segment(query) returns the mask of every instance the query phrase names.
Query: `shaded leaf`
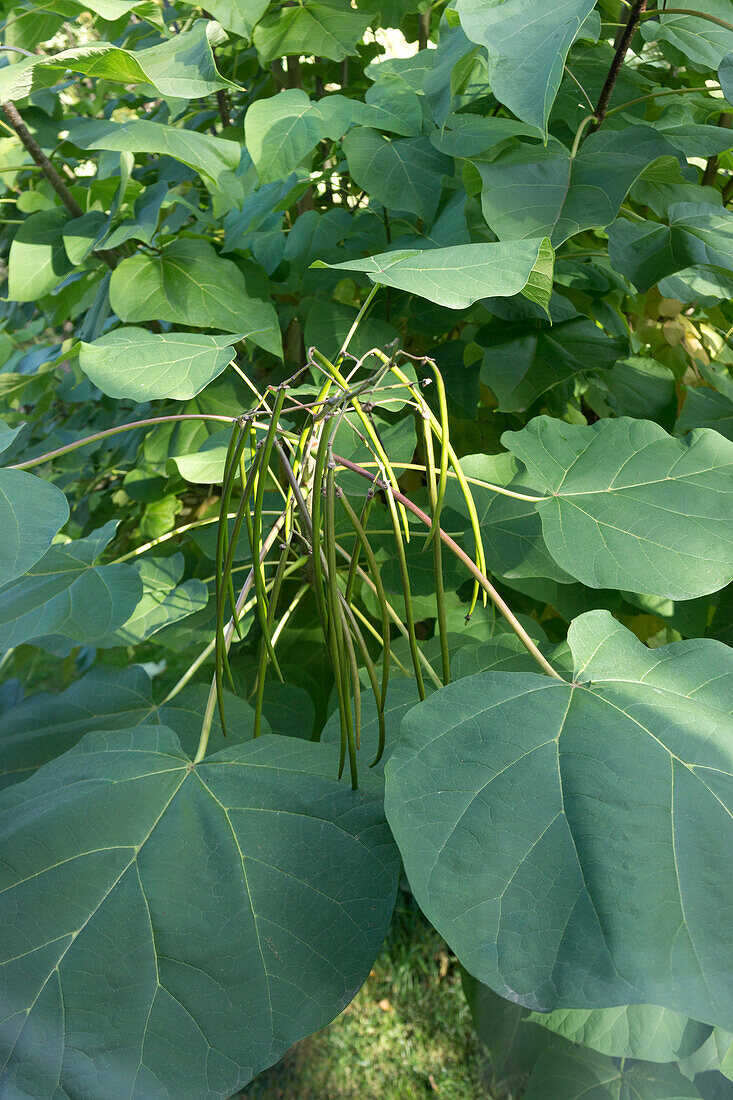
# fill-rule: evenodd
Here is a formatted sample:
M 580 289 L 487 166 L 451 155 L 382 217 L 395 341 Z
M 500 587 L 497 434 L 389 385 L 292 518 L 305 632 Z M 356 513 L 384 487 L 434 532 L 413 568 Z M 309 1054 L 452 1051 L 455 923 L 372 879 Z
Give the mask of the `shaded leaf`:
M 696 430 L 682 440 L 674 439 L 655 423 L 624 418 L 600 421 L 590 426 L 569 425 L 542 415 L 531 421 L 521 432 L 504 434 L 501 441 L 526 465 L 530 484 L 549 495 L 536 505 L 548 549 L 558 565 L 592 588 L 614 588 L 686 600 L 719 590 L 733 578 L 733 510 L 728 499 L 733 493 L 733 444 L 708 429 Z
M 243 332 L 235 335 L 212 336 L 192 333 L 152 333 L 145 329 L 131 326 L 118 329 L 104 335 L 93 343 L 80 345 L 79 360 L 82 370 L 104 393 L 115 398 L 127 398 L 139 401 L 168 398 L 183 400 L 191 399 L 227 367 L 236 354 L 230 345 L 245 337 L 254 338 L 254 333 Z
M 61 635 L 80 643 L 92 644 L 120 626 L 130 617 L 142 596 L 142 585 L 137 571 L 127 564 L 94 565 L 97 559 L 114 534 L 115 524 L 111 522 L 87 538 L 52 546 L 25 575 L 0 588 L 0 648 L 6 649 L 45 635 Z
M 410 212 L 427 221 L 432 220 L 438 205 L 443 176 L 452 170 L 452 160 L 437 152 L 426 137 L 420 137 L 390 140 L 380 133 L 367 127 L 357 127 L 348 133 L 343 143 L 351 176 L 355 183 L 388 208 Z
M 501 240 L 549 235 L 555 248 L 569 237 L 587 228 L 607 226 L 613 221 L 627 192 L 637 178 L 654 160 L 677 152 L 659 132 L 647 126 L 632 126 L 619 131 L 603 130 L 588 136 L 574 160 L 566 147 L 555 141 L 546 146 L 522 145 L 499 154 L 491 163 L 475 165 L 483 184 L 481 195 L 482 211 L 488 224 Z
M 576 682 L 588 674 L 576 656 L 587 644 L 585 615 L 575 622 L 568 639 L 576 657 L 575 683 L 567 684 L 525 673 L 484 673 L 454 682 L 408 712 L 387 772 L 387 813 L 418 903 L 470 972 L 504 996 L 537 1011 L 653 1003 L 711 1024 L 728 1025 L 733 1015 L 731 985 L 721 953 L 730 913 L 730 818 L 733 772 L 730 717 L 685 693 L 630 679 Z M 697 663 L 697 683 L 702 687 L 707 678 L 703 660 Z
M 66 211 L 58 208 L 36 212 L 25 220 L 16 233 L 10 248 L 8 280 L 8 298 L 13 301 L 26 302 L 34 301 L 55 288 L 71 271 L 73 266 L 66 253 L 64 245 L 64 229 L 69 221 Z
M 609 257 L 614 268 L 628 278 L 640 290 L 645 290 L 663 278 L 690 267 L 709 267 L 727 272 L 733 271 L 733 214 L 708 204 L 692 203 L 674 203 L 668 208 L 669 226 L 653 222 L 633 222 L 621 217 L 609 228 Z
M 541 9 L 531 0 L 459 0 L 455 5 L 464 31 L 471 40 L 486 47 L 489 57 L 490 82 L 494 95 L 522 120 L 546 131 L 548 117 L 562 78 L 565 60 L 571 45 L 594 6 L 593 0 L 546 0 Z
M 168 245 L 159 256 L 137 254 L 122 261 L 112 274 L 110 296 L 112 307 L 121 320 L 129 322 L 159 320 L 234 333 L 251 332 L 253 342 L 277 355 L 282 354 L 280 331 L 275 310 L 271 302 L 265 302 L 248 294 L 244 278 L 236 264 L 219 256 L 211 245 L 205 241 L 180 238 Z
M 378 785 L 355 792 L 333 781 L 330 754 L 317 745 L 271 735 L 224 751 L 193 768 L 172 729 L 143 727 L 133 731 L 88 734 L 78 746 L 2 797 L 4 848 L 9 861 L 3 896 L 8 907 L 4 957 L 10 1025 L 5 1028 L 3 1088 L 10 1092 L 20 1083 L 41 1100 L 60 1088 L 119 1096 L 156 1092 L 161 1081 L 171 1090 L 225 1098 L 278 1058 L 297 1039 L 327 1024 L 350 1000 L 366 977 L 388 926 L 396 889 L 397 859 L 383 817 Z M 114 1053 L 100 1060 L 100 1046 Z
M 333 264 L 316 263 L 311 266 L 363 272 L 375 283 L 393 287 L 425 298 L 440 305 L 455 309 L 466 308 L 481 298 L 493 296 L 510 296 L 523 292 L 546 307 L 552 288 L 553 251 L 546 240 L 531 241 L 460 245 L 426 250 L 416 249 L 383 253 L 365 259 Z

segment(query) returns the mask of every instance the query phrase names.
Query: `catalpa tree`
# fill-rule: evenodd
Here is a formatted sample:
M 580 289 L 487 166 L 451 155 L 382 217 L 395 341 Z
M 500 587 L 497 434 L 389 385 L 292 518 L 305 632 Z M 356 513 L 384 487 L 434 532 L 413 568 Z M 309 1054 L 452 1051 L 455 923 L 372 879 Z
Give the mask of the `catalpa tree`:
M 725 0 L 438 0 L 210 0 L 205 10 L 189 0 L 7 0 L 0 72 L 3 290 L 0 338 L 0 617 L 2 1004 L 0 1093 L 8 1100 L 193 1100 L 228 1097 L 346 1007 L 369 973 L 390 921 L 401 867 L 421 908 L 457 956 L 498 1087 L 517 1078 L 527 1100 L 727 1098 L 733 1089 L 732 883 L 733 537 L 733 6 Z

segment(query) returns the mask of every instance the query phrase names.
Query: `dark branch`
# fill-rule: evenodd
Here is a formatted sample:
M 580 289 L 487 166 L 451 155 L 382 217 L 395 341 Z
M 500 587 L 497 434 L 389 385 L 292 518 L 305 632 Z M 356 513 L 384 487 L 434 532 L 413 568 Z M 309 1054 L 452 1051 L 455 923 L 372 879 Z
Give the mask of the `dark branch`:
M 627 23 L 617 47 L 615 55 L 594 112 L 594 121 L 591 128 L 596 131 L 604 120 L 614 88 L 621 70 L 622 65 L 637 29 L 641 17 L 646 8 L 648 0 L 635 0 Z

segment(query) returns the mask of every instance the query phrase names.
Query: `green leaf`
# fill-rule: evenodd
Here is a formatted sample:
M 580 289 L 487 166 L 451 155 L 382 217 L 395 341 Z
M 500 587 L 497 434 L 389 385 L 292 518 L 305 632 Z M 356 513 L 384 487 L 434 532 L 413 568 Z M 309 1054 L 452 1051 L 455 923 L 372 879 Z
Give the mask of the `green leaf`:
M 408 712 L 387 770 L 386 810 L 417 902 L 469 971 L 502 995 L 535 1010 L 611 1007 L 620 1003 L 658 1005 L 723 1028 L 733 1019 L 733 996 L 721 949 L 730 933 L 731 895 L 730 851 L 733 760 L 731 718 L 699 696 L 709 675 L 703 650 L 687 663 L 686 683 L 676 686 L 674 654 L 668 657 L 668 688 L 632 678 L 589 677 L 587 654 L 598 634 L 597 618 L 581 616 L 568 635 L 577 664 L 572 685 L 531 674 L 488 672 L 454 682 Z M 628 645 L 608 643 L 604 661 L 617 653 L 623 663 Z
M 67 752 L 87 733 L 108 730 L 116 731 L 158 722 L 173 729 L 189 755 L 195 754 L 209 692 L 208 685 L 197 684 L 186 687 L 170 702 L 158 705 L 154 702 L 150 677 L 141 666 L 133 665 L 120 670 L 99 665 L 62 692 L 34 694 L 4 714 L 0 742 L 0 788 L 21 782 L 43 765 Z M 226 711 L 228 718 L 229 745 L 251 739 L 254 727 L 254 712 L 247 702 L 226 692 Z M 227 747 L 217 713 L 213 720 L 210 742 L 212 752 Z M 262 730 L 270 732 L 266 719 Z
M 79 266 L 89 254 L 100 245 L 104 238 L 110 221 L 109 217 L 101 211 L 95 210 L 66 222 L 63 228 L 63 243 L 68 259 L 73 266 Z
M 170 456 L 170 462 L 184 479 L 195 484 L 222 484 L 227 453 L 231 436 L 231 428 L 226 428 L 211 434 L 196 452 Z
M 559 1010 L 549 1014 L 532 1013 L 527 1016 L 528 1022 L 542 1026 L 572 1042 L 615 1058 L 631 1058 L 661 1063 L 670 1062 L 702 1046 L 710 1033 L 710 1027 L 664 1008 L 648 1005 L 627 1005 L 607 1009 L 587 1010 Z
M 312 102 L 306 93 L 300 89 L 288 89 L 270 98 L 257 100 L 250 105 L 245 117 L 245 145 L 258 172 L 260 184 L 273 182 L 286 176 L 304 160 L 326 133 L 326 127 L 318 103 Z
M 364 259 L 329 265 L 318 261 L 311 266 L 367 273 L 372 282 L 400 289 L 453 309 L 464 309 L 482 298 L 494 296 L 510 297 L 527 291 L 534 301 L 549 303 L 552 283 L 552 266 L 554 255 L 548 241 L 544 240 L 459 245 L 425 250 L 416 249 L 383 253 Z
M 115 524 L 111 522 L 87 538 L 52 546 L 25 575 L 0 588 L 0 649 L 6 649 L 45 635 L 58 635 L 92 645 L 123 624 L 135 610 L 143 594 L 141 581 L 137 571 L 127 564 L 94 565 L 95 561 L 113 536 Z
M 456 6 L 462 27 L 469 39 L 486 47 L 489 58 L 490 83 L 494 95 L 520 119 L 546 132 L 548 118 L 563 75 L 564 65 L 569 49 L 594 6 L 593 0 L 545 0 L 540 11 L 533 0 L 457 0 Z
M 523 411 L 542 395 L 575 379 L 589 371 L 606 371 L 628 348 L 627 341 L 609 337 L 595 322 L 580 318 L 551 326 L 507 324 L 491 325 L 479 331 L 475 339 L 484 351 L 480 380 L 492 389 L 498 400 L 498 411 Z
M 260 20 L 254 31 L 253 40 L 263 66 L 280 56 L 308 54 L 324 57 L 337 62 L 345 59 L 354 49 L 370 22 L 370 15 L 356 11 L 337 0 L 304 0 L 300 4 L 273 11 Z
M 3 792 L 1 806 L 6 860 L 4 961 L 11 1019 L 5 1030 L 3 1088 L 8 1094 L 21 1086 L 38 1098 L 60 1089 L 117 1096 L 160 1092 L 227 1097 L 276 1060 L 299 1038 L 324 1026 L 345 1007 L 366 978 L 388 926 L 396 889 L 397 859 L 383 816 L 379 786 L 370 784 L 357 793 L 333 781 L 331 754 L 318 745 L 272 735 L 225 750 L 193 768 L 172 729 L 144 727 L 133 731 L 88 734 L 78 746 L 15 789 Z M 100 1059 L 100 1048 L 114 1053 Z
M 467 455 L 461 457 L 461 466 L 465 476 L 472 479 L 471 488 L 479 521 L 489 571 L 510 579 L 546 577 L 563 584 L 574 580 L 565 570 L 560 568 L 548 551 L 543 537 L 541 521 L 533 502 L 503 495 L 476 483 L 481 481 L 507 488 L 512 492 L 532 497 L 536 494 L 520 463 L 511 454 L 504 453 L 497 455 Z M 469 514 L 463 494 L 455 480 L 448 484 L 446 502 L 468 522 Z M 472 537 L 468 531 L 464 537 L 470 546 Z
M 723 94 L 729 103 L 733 103 L 733 53 L 728 53 L 721 62 L 718 71 L 718 76 Z
M 731 21 L 731 8 L 727 0 L 686 0 L 679 5 L 683 12 L 659 12 L 654 20 L 642 23 L 642 34 L 645 40 L 668 42 L 697 64 L 716 70 L 726 55 L 733 52 L 733 31 L 730 27 Z M 695 16 L 697 11 L 716 17 L 726 23 L 726 27 Z
M 74 268 L 64 248 L 64 229 L 70 220 L 65 210 L 56 208 L 49 210 L 43 210 L 28 217 L 19 228 L 10 247 L 7 299 L 20 302 L 32 302 L 55 288 Z
M 238 168 L 242 147 L 234 141 L 144 119 L 131 119 L 123 122 L 108 120 L 83 120 L 70 127 L 70 141 L 83 150 L 106 150 L 172 157 L 197 171 L 210 188 L 217 189 L 236 184 L 232 173 Z
M 730 502 L 733 497 L 733 444 L 708 429 L 698 429 L 682 440 L 672 438 L 657 424 L 629 419 L 603 420 L 589 426 L 569 425 L 542 415 L 531 421 L 521 432 L 506 432 L 501 441 L 527 468 L 529 485 L 548 495 L 536 505 L 549 553 L 562 568 L 591 588 L 614 588 L 684 600 L 719 590 L 733 578 L 733 509 Z
M 226 37 L 218 23 L 201 19 L 189 30 L 164 41 L 160 44 L 134 53 L 105 42 L 96 42 L 72 48 L 50 56 L 45 55 L 10 65 L 0 71 L 0 95 L 4 99 L 20 99 L 55 84 L 68 69 L 93 78 L 129 84 L 151 84 L 160 95 L 194 99 L 227 87 L 237 87 L 218 73 L 211 47 L 221 43 Z
M 614 219 L 629 189 L 642 172 L 658 157 L 674 155 L 678 152 L 659 132 L 647 126 L 631 126 L 620 131 L 605 130 L 589 135 L 574 160 L 567 148 L 554 140 L 548 146 L 521 145 L 501 153 L 490 163 L 478 163 L 476 167 L 483 184 L 481 195 L 482 210 L 487 223 L 501 240 L 529 237 L 550 236 L 555 248 L 571 236 L 585 229 L 608 226 Z
M 470 114 L 450 114 L 444 128 L 430 132 L 430 140 L 437 150 L 446 155 L 458 158 L 471 157 L 486 152 L 494 146 L 513 137 L 530 137 L 539 138 L 542 134 L 537 128 L 525 125 L 513 119 L 494 117 L 486 117 Z
M 733 401 L 727 396 L 707 387 L 687 388 L 684 404 L 675 425 L 675 433 L 683 435 L 694 428 L 705 427 L 713 429 L 733 442 Z
M 184 568 L 183 554 L 176 554 L 164 559 L 147 558 L 131 564 L 138 573 L 142 584 L 142 598 L 128 619 L 108 635 L 96 641 L 97 647 L 130 646 L 138 644 L 164 628 L 206 607 L 209 595 L 207 587 L 201 580 L 195 578 L 180 583 Z
M 628 278 L 639 290 L 646 290 L 664 277 L 689 267 L 708 267 L 726 272 L 733 272 L 733 214 L 723 209 L 718 209 L 708 204 L 690 203 L 674 203 L 668 208 L 669 226 L 651 222 L 633 222 L 621 217 L 609 228 L 609 257 L 614 268 Z
M 432 220 L 439 202 L 443 176 L 451 172 L 453 167 L 452 161 L 435 150 L 426 136 L 391 140 L 377 131 L 366 127 L 357 127 L 349 132 L 343 142 L 343 148 L 346 155 L 351 176 L 354 182 L 386 207 L 412 213 L 428 222 Z
M 552 1045 L 540 1053 L 524 1096 L 525 1100 L 699 1100 L 701 1095 L 696 1086 L 673 1065 L 659 1065 L 647 1062 L 618 1062 L 593 1051 L 567 1045 Z
M 3 534 L 0 544 L 0 586 L 17 579 L 36 563 L 48 550 L 55 536 L 68 520 L 69 509 L 66 497 L 56 486 L 22 470 L 0 469 L 0 528 Z M 11 440 L 0 438 L 0 451 L 4 450 Z
M 641 682 L 711 706 L 733 717 L 733 649 L 716 640 L 699 638 L 679 641 L 651 651 L 606 611 L 592 611 L 575 620 L 570 632 L 577 675 L 584 680 L 624 681 Z
M 207 11 L 227 30 L 240 37 L 250 39 L 254 27 L 267 9 L 269 0 L 211 0 L 207 5 Z M 200 7 L 192 0 L 183 0 L 194 7 Z
M 254 337 L 252 333 L 216 336 L 190 333 L 153 333 L 139 327 L 124 327 L 106 334 L 91 344 L 81 342 L 79 357 L 80 366 L 86 375 L 108 396 L 143 401 L 167 398 L 185 400 L 192 398 L 227 367 L 235 355 L 231 345 L 244 337 Z
M 250 331 L 253 342 L 276 355 L 282 355 L 280 332 L 274 305 L 249 295 L 243 275 L 235 263 L 219 256 L 209 242 L 179 238 L 166 247 L 159 256 L 138 254 L 123 260 L 113 272 L 110 284 L 110 302 L 120 319 L 127 322 L 159 320 L 234 333 Z

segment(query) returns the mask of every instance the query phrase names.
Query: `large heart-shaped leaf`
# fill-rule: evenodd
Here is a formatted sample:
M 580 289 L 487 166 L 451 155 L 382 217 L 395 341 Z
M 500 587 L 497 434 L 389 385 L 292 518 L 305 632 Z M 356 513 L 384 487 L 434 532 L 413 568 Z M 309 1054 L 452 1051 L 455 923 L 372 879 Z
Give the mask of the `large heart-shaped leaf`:
M 478 332 L 475 340 L 485 350 L 480 379 L 493 390 L 499 401 L 499 411 L 522 411 L 529 407 L 536 398 L 566 383 L 572 383 L 576 377 L 589 371 L 608 370 L 628 348 L 626 341 L 608 336 L 597 324 L 585 319 L 573 319 L 553 326 L 521 325 L 490 325 Z
M 0 96 L 5 100 L 20 99 L 56 83 L 68 69 L 88 76 L 128 84 L 150 84 L 162 95 L 193 99 L 227 87 L 237 87 L 218 73 L 211 48 L 227 38 L 217 22 L 200 19 L 189 30 L 165 40 L 161 44 L 134 52 L 106 42 L 94 42 L 72 48 L 50 56 L 44 55 L 0 69 Z
M 288 89 L 269 99 L 256 100 L 249 108 L 245 117 L 245 145 L 258 172 L 259 179 L 262 184 L 276 181 L 288 175 L 298 165 L 326 134 L 327 128 L 318 103 L 312 101 L 302 89 Z
M 609 229 L 609 254 L 613 266 L 641 290 L 645 290 L 665 277 L 689 267 L 707 267 L 728 272 L 733 271 L 733 213 L 706 203 L 673 203 L 668 210 L 669 226 L 653 222 L 633 222 L 621 217 Z
M 157 705 L 153 699 L 152 682 L 142 667 L 133 665 L 122 669 L 98 666 L 59 694 L 41 693 L 33 695 L 3 714 L 0 742 L 0 787 L 4 788 L 27 778 L 43 765 L 68 751 L 87 733 L 104 730 L 116 731 L 156 723 L 169 726 L 178 736 L 185 751 L 192 755 L 196 751 L 209 693 L 208 685 L 196 684 L 186 687 L 169 702 Z M 254 711 L 246 701 L 225 691 L 228 739 L 224 739 L 218 714 L 214 715 L 209 744 L 210 750 L 215 751 L 252 738 L 254 727 Z M 263 732 L 270 732 L 266 717 L 263 721 Z
M 25 302 L 34 301 L 55 288 L 71 271 L 73 266 L 64 248 L 64 229 L 70 219 L 64 210 L 55 208 L 36 212 L 23 222 L 15 236 L 10 248 L 8 279 L 8 298 L 13 301 Z
M 234 333 L 250 332 L 253 342 L 277 355 L 283 354 L 275 306 L 248 294 L 244 278 L 236 264 L 219 256 L 211 245 L 206 241 L 181 238 L 174 241 L 157 256 L 138 254 L 123 260 L 113 273 L 110 285 L 110 302 L 121 320 L 131 322 L 159 320 Z
M 377 782 L 355 792 L 333 780 L 332 753 L 318 745 L 272 735 L 226 750 L 193 767 L 174 733 L 165 727 L 144 727 L 128 732 L 88 734 L 78 746 L 22 784 L 4 792 L 0 801 L 4 857 L 4 970 L 3 1089 L 9 1096 L 21 1088 L 38 1100 L 65 1094 L 148 1097 L 162 1093 L 226 1098 L 275 1061 L 297 1039 L 324 1026 L 347 1005 L 367 975 L 387 929 L 396 889 L 397 858 L 383 815 Z
M 48 550 L 54 537 L 69 518 L 69 509 L 66 497 L 56 486 L 21 470 L 0 469 L 0 528 L 4 534 L 0 543 L 0 585 L 6 584 L 25 573 Z M 0 453 L 7 448 L 18 431 L 8 431 L 0 423 Z
M 423 250 L 413 249 L 388 252 L 357 260 L 335 264 L 313 263 L 313 267 L 328 267 L 366 273 L 373 283 L 394 287 L 454 309 L 464 309 L 483 297 L 512 296 L 521 293 L 546 307 L 552 290 L 553 251 L 546 239 L 539 240 L 459 245 Z
M 437 151 L 425 136 L 390 140 L 375 130 L 365 127 L 359 127 L 349 132 L 343 142 L 351 176 L 357 184 L 389 209 L 408 211 L 427 221 L 431 221 L 437 208 L 441 190 L 442 177 L 453 169 L 452 161 Z
M 648 165 L 661 156 L 677 155 L 677 150 L 657 131 L 650 127 L 636 126 L 617 131 L 600 131 L 589 136 L 574 159 L 566 147 L 557 142 L 547 145 L 523 145 L 509 149 L 487 164 L 479 163 L 477 167 L 483 184 L 481 195 L 482 210 L 487 223 L 501 240 L 549 235 L 555 248 L 572 235 L 588 228 L 605 226 L 613 221 L 628 190 Z
M 232 174 L 237 168 L 241 155 L 241 147 L 237 142 L 144 119 L 131 119 L 122 123 L 109 120 L 83 120 L 70 128 L 70 141 L 82 149 L 120 151 L 172 157 L 193 168 L 216 189 L 227 184 L 230 188 L 235 182 Z
M 132 564 L 140 576 L 143 588 L 142 598 L 131 615 L 122 625 L 96 641 L 97 647 L 129 646 L 138 644 L 164 628 L 206 607 L 209 595 L 206 584 L 195 577 L 181 583 L 184 567 L 183 554 L 175 554 L 165 558 L 157 559 L 149 557 Z
M 564 1044 L 552 1044 L 542 1051 L 536 1063 L 524 1096 L 526 1100 L 700 1100 L 701 1094 L 694 1083 L 682 1074 L 674 1064 L 660 1065 L 648 1062 L 618 1061 L 593 1051 Z
M 113 536 L 115 524 L 110 522 L 90 537 L 54 546 L 23 576 L 0 588 L 0 649 L 6 649 L 45 635 L 61 635 L 81 643 L 94 644 L 119 627 L 129 618 L 142 598 L 143 588 L 138 571 L 126 564 L 94 565 L 98 557 Z
M 712 430 L 700 429 L 679 440 L 670 436 L 657 424 L 625 418 L 603 420 L 589 426 L 570 425 L 543 415 L 532 420 L 522 431 L 505 433 L 501 441 L 527 466 L 528 483 L 547 496 L 535 505 L 541 518 L 544 538 L 551 555 L 564 570 L 592 588 L 614 588 L 684 600 L 719 590 L 733 578 L 733 444 Z
M 258 23 L 254 30 L 253 42 L 264 66 L 275 58 L 291 54 L 311 54 L 328 58 L 334 61 L 341 61 L 352 52 L 370 21 L 370 15 L 355 10 L 337 0 L 305 0 L 297 5 L 273 10 Z
M 387 811 L 417 901 L 472 974 L 515 1002 L 539 1010 L 606 1007 L 622 1003 L 657 1004 L 708 1023 L 729 1026 L 733 1018 L 733 985 L 722 946 L 731 933 L 733 730 L 728 714 L 693 697 L 689 679 L 676 691 L 673 655 L 668 662 L 668 688 L 629 678 L 577 682 L 588 674 L 582 657 L 571 685 L 526 673 L 484 673 L 454 682 L 408 712 L 387 771 Z M 588 653 L 585 615 L 573 624 L 568 640 L 574 653 Z M 704 650 L 696 664 L 698 686 L 708 680 Z
M 189 333 L 154 333 L 142 328 L 130 326 L 107 333 L 91 344 L 80 343 L 79 362 L 82 370 L 103 392 L 114 398 L 127 398 L 138 401 L 167 398 L 186 400 L 195 396 L 231 363 L 235 355 L 231 345 L 241 339 L 255 336 L 250 332 L 218 336 Z
M 681 10 L 665 13 L 664 8 L 655 14 L 655 20 L 642 24 L 642 33 L 647 40 L 668 42 L 699 65 L 717 69 L 724 57 L 733 52 L 733 30 L 731 26 L 731 10 L 728 0 L 687 0 L 678 6 Z M 713 16 L 711 20 L 705 19 L 704 15 Z M 704 18 L 697 17 L 696 12 L 700 12 Z
M 583 23 L 594 7 L 594 0 L 546 0 L 540 7 L 531 0 L 458 0 L 455 6 L 465 33 L 473 41 L 485 46 L 489 54 L 490 82 L 495 96 L 523 121 L 546 130 L 548 117 L 562 78 L 567 54 Z

